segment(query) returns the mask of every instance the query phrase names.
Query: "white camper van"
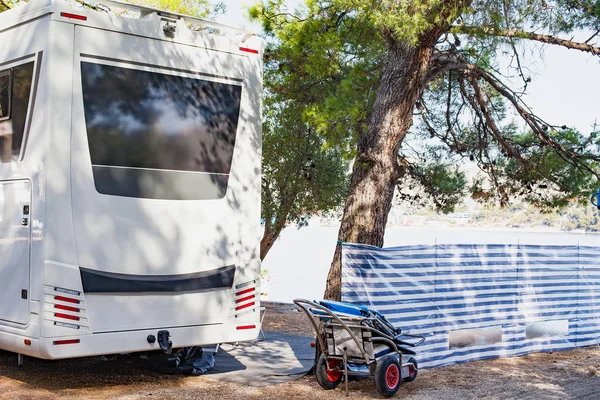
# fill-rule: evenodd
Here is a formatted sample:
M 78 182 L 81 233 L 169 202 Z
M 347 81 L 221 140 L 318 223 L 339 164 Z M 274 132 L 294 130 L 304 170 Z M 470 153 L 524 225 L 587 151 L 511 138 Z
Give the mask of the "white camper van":
M 190 27 L 207 24 L 184 16 L 141 7 L 131 7 L 139 18 L 124 18 L 112 13 L 74 8 L 61 0 L 35 0 L 0 14 L 0 349 L 41 358 L 54 359 L 116 353 L 157 350 L 256 339 L 259 329 L 259 246 L 261 142 L 262 40 L 239 30 L 239 35 L 211 34 Z M 232 32 L 227 27 L 217 26 L 220 32 Z

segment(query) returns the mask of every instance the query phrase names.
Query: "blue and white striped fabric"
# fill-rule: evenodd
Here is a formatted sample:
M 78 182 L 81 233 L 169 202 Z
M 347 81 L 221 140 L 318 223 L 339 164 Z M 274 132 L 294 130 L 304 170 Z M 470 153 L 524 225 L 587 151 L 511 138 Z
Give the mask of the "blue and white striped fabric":
M 597 344 L 600 337 L 600 247 L 511 245 L 463 245 L 409 246 L 382 249 L 365 245 L 343 244 L 342 301 L 370 307 L 381 312 L 395 325 L 413 333 L 424 334 L 428 339 L 418 349 L 420 367 L 429 368 L 479 359 L 522 355 L 538 351 L 553 351 Z M 462 337 L 463 332 L 482 328 L 487 332 L 496 332 L 501 339 L 465 342 L 450 346 L 450 337 Z M 556 330 L 557 325 L 565 329 Z

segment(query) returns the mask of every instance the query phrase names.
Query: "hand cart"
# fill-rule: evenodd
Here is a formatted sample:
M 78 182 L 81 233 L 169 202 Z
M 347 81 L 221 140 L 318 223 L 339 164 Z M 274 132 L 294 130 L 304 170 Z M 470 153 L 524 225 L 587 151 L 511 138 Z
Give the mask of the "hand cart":
M 317 352 L 315 370 L 316 379 L 320 386 L 327 390 L 335 389 L 344 379 L 348 395 L 348 376 L 374 376 L 377 392 L 384 397 L 392 397 L 398 390 L 401 383 L 415 381 L 418 369 L 415 351 L 410 349 L 419 345 L 426 339 L 422 336 L 405 333 L 395 327 L 379 312 L 367 308 L 345 303 L 330 301 L 310 301 L 302 299 L 297 299 L 293 302 L 306 313 L 316 332 L 316 339 Z

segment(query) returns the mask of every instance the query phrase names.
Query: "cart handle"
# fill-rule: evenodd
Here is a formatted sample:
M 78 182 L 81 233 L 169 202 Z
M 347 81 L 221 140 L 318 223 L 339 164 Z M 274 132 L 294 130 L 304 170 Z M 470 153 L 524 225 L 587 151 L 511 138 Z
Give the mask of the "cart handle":
M 343 322 L 340 318 L 327 308 L 321 305 L 311 301 L 303 299 L 296 299 L 292 301 L 298 306 L 306 313 L 314 327 L 322 352 L 325 353 L 326 347 L 322 340 L 318 327 L 314 320 L 314 318 L 307 306 L 313 307 L 317 309 L 326 313 L 333 318 L 346 330 L 354 341 L 360 351 L 363 358 L 366 364 L 369 364 L 369 359 L 363 347 L 358 339 L 350 329 L 347 324 Z
M 400 334 L 394 337 L 394 338 L 404 344 L 414 347 L 416 347 L 423 343 L 426 339 L 425 337 L 421 335 L 407 334 Z M 413 344 L 414 343 L 407 342 L 402 340 L 401 337 L 417 338 L 421 340 Z

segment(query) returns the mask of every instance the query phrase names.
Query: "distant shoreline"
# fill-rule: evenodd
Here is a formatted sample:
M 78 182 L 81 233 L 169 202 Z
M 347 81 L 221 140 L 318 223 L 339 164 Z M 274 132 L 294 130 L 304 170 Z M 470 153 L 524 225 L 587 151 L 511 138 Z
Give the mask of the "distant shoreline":
M 387 227 L 385 231 L 394 230 L 437 230 L 450 231 L 454 230 L 467 231 L 484 231 L 503 232 L 526 233 L 545 233 L 568 234 L 600 236 L 600 232 L 587 232 L 582 230 L 564 231 L 553 228 L 543 228 L 539 227 L 529 228 L 494 227 L 474 226 L 462 226 L 441 226 L 437 227 L 433 226 L 399 226 Z M 307 227 L 298 228 L 292 224 L 286 227 L 288 228 L 303 229 L 309 228 L 313 229 L 322 228 L 339 229 L 339 225 L 325 225 L 327 226 L 309 224 Z

